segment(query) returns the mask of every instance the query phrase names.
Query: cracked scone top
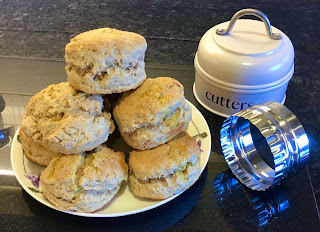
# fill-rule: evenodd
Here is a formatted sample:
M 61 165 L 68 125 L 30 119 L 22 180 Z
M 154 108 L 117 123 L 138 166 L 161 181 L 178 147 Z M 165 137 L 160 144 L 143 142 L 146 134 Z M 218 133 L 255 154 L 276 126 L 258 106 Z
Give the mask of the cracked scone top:
M 32 97 L 27 106 L 25 115 L 21 125 L 22 129 L 27 136 L 48 149 L 57 152 L 65 154 L 74 154 L 86 151 L 90 151 L 107 140 L 109 135 L 113 132 L 114 126 L 110 113 L 102 111 L 104 107 L 102 96 L 87 94 L 74 89 L 68 82 L 63 82 L 59 84 L 49 86 Z
M 103 146 L 101 150 L 88 154 L 66 155 L 55 158 L 51 161 L 48 167 L 42 171 L 40 178 L 40 183 L 44 197 L 48 199 L 53 204 L 58 208 L 62 210 L 71 210 L 79 212 L 92 212 L 101 208 L 111 200 L 119 190 L 123 181 L 127 178 L 128 168 L 127 164 L 125 162 L 125 156 L 123 152 L 116 152 Z
M 191 119 L 192 110 L 184 98 L 184 89 L 182 84 L 178 81 L 169 77 L 159 77 L 157 78 L 147 78 L 140 87 L 134 90 L 124 93 L 114 108 L 113 115 L 122 137 L 132 147 L 143 150 L 155 147 L 168 141 L 181 132 L 188 124 Z
M 146 198 L 157 199 L 165 199 L 188 188 L 199 178 L 200 172 L 200 149 L 194 138 L 184 132 L 181 133 L 168 142 L 150 150 L 140 151 L 131 151 L 129 157 L 129 166 L 130 170 L 129 177 L 129 185 L 131 190 L 135 195 Z
M 118 93 L 130 90 L 138 87 L 146 79 L 144 58 L 147 45 L 146 41 L 144 37 L 136 33 L 107 28 L 101 28 L 79 34 L 68 43 L 65 48 L 66 69 L 68 80 L 75 88 L 87 93 L 105 94 Z

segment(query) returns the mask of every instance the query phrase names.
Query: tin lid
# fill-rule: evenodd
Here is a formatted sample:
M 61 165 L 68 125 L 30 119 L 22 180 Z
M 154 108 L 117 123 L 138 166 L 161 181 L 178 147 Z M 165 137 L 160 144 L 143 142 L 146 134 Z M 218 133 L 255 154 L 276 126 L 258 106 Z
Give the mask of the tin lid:
M 257 86 L 266 85 L 266 87 L 283 82 L 288 78 L 288 74 L 293 71 L 294 59 L 294 49 L 290 40 L 283 32 L 276 28 L 271 26 L 267 17 L 260 11 L 253 9 L 245 9 L 236 13 L 230 21 L 219 24 L 207 31 L 201 39 L 195 59 L 195 68 L 204 72 L 206 77 L 217 80 L 220 84 L 228 86 L 228 84 L 246 86 Z M 237 20 L 244 15 L 254 15 L 260 18 L 262 21 L 246 19 Z

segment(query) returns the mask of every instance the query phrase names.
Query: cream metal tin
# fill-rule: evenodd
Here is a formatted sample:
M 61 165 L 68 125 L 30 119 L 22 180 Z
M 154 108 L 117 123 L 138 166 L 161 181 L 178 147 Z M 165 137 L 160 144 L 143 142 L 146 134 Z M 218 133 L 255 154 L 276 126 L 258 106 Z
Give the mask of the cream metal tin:
M 212 112 L 225 117 L 228 117 L 239 111 L 262 102 L 271 101 L 284 103 L 287 86 L 294 72 L 294 48 L 289 38 L 277 28 L 271 26 L 269 20 L 262 12 L 252 9 L 246 9 L 236 13 L 233 17 L 230 22 L 225 22 L 213 27 L 205 33 L 200 42 L 198 48 L 194 61 L 195 71 L 195 82 L 193 88 L 194 94 L 199 103 Z M 243 19 L 237 20 L 244 15 L 255 15 L 263 21 Z

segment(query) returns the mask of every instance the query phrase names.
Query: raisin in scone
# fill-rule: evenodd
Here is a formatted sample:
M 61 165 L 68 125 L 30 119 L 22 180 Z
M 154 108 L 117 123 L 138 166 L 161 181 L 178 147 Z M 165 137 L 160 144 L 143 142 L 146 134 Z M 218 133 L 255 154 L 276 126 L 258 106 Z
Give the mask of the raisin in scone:
M 192 113 L 191 109 L 184 97 L 184 89 L 181 83 L 174 79 L 169 77 L 159 77 L 152 79 L 150 78 L 145 80 L 141 86 L 135 90 L 124 93 L 114 108 L 113 115 L 122 137 L 131 147 L 142 150 L 153 148 L 170 140 L 182 131 L 188 124 L 191 119 Z
M 144 37 L 136 33 L 107 28 L 101 28 L 82 33 L 73 38 L 65 47 L 66 71 L 68 77 L 68 81 L 77 89 L 87 93 L 105 94 L 118 93 L 130 90 L 138 87 L 146 79 L 144 58 L 147 45 L 146 41 Z
M 103 98 L 99 95 L 86 94 L 75 89 L 67 82 L 63 82 L 59 84 L 52 85 L 41 91 L 31 98 L 27 106 L 25 115 L 20 127 L 27 136 L 51 151 L 67 154 L 77 154 L 86 151 L 90 151 L 106 141 L 115 128 L 109 112 L 104 111 Z

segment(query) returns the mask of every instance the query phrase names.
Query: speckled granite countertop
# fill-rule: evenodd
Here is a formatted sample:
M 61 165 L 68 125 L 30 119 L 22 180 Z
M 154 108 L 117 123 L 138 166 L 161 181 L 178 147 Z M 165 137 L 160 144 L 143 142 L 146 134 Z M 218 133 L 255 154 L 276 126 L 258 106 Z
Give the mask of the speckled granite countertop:
M 33 94 L 50 84 L 66 80 L 63 59 L 64 47 L 70 38 L 82 31 L 107 26 L 138 32 L 146 37 L 148 44 L 148 50 L 146 55 L 147 73 L 149 77 L 172 76 L 184 83 L 186 98 L 198 108 L 207 120 L 212 134 L 212 151 L 207 168 L 195 185 L 170 203 L 144 213 L 120 218 L 83 218 L 57 212 L 39 203 L 23 191 L 13 174 L 10 162 L 10 142 L 2 141 L 0 152 L 0 231 L 163 231 L 320 231 L 319 207 L 320 203 L 320 160 L 319 156 L 320 138 L 319 116 L 320 104 L 320 44 L 320 4 L 317 0 L 279 1 L 260 0 L 253 3 L 249 1 L 202 1 L 158 0 L 144 1 L 140 0 L 124 1 L 47 1 L 41 0 L 19 1 L 0 0 L 0 96 L 0 129 L 11 137 L 22 120 L 25 106 Z M 224 119 L 209 112 L 197 103 L 192 93 L 192 86 L 194 79 L 193 59 L 201 36 L 211 27 L 230 18 L 237 10 L 250 7 L 260 9 L 268 15 L 272 24 L 286 33 L 293 42 L 295 49 L 295 73 L 289 84 L 285 105 L 295 113 L 304 127 L 310 140 L 310 160 L 304 169 L 285 180 L 281 185 L 262 193 L 251 191 L 237 182 L 229 170 L 222 156 L 219 141 L 219 131 Z

